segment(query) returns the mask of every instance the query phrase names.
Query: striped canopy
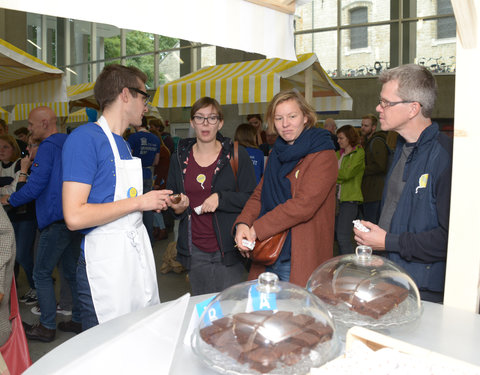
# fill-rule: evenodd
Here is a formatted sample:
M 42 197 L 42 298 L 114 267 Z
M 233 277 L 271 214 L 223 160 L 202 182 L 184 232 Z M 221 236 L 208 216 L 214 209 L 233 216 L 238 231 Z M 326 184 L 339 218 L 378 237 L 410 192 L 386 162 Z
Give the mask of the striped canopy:
M 86 112 L 86 108 L 83 108 L 79 110 L 71 113 L 68 116 L 66 120 L 66 123 L 75 123 L 80 122 L 85 123 L 89 121 L 88 116 Z
M 9 113 L 7 111 L 2 108 L 0 108 L 0 118 L 4 120 L 8 123 L 9 121 Z
M 255 113 L 264 113 L 266 106 L 276 93 L 282 90 L 295 88 L 303 93 L 311 93 L 311 102 L 318 112 L 325 111 L 351 110 L 353 102 L 351 97 L 327 75 L 321 66 L 316 55 L 311 53 L 297 56 L 297 61 L 284 60 L 276 58 L 250 61 L 207 67 L 159 87 L 156 92 L 152 104 L 159 107 L 191 107 L 195 101 L 204 96 L 214 97 L 221 105 L 230 104 L 238 104 L 240 114 Z
M 63 71 L 52 66 L 21 50 L 0 38 L 0 102 L 2 106 L 14 105 L 20 103 L 55 102 L 67 102 L 65 78 Z
M 57 117 L 64 117 L 68 116 L 69 111 L 68 102 L 41 102 L 37 103 L 33 103 L 19 104 L 15 105 L 10 115 L 10 121 L 15 121 L 24 120 L 28 119 L 29 114 L 33 109 L 41 106 L 45 106 L 50 108 L 56 113 Z

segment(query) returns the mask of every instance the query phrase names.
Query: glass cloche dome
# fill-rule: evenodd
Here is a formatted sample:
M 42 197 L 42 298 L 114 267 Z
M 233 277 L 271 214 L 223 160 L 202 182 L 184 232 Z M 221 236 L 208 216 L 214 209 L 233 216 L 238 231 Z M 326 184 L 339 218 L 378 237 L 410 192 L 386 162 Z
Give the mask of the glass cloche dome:
M 307 283 L 307 289 L 323 301 L 328 304 L 328 308 L 342 332 L 355 325 L 375 329 L 390 329 L 407 325 L 417 320 L 422 315 L 422 307 L 418 289 L 414 281 L 402 268 L 386 258 L 380 256 L 372 255 L 372 249 L 367 246 L 357 246 L 355 254 L 344 255 L 335 257 L 319 266 L 312 274 Z
M 220 373 L 231 374 L 307 374 L 311 367 L 317 367 L 339 355 L 340 343 L 337 336 L 334 322 L 324 303 L 318 298 L 304 289 L 287 282 L 281 282 L 275 274 L 266 272 L 260 275 L 258 280 L 241 283 L 224 290 L 209 303 L 192 335 L 192 346 L 194 353 L 200 357 L 203 362 Z

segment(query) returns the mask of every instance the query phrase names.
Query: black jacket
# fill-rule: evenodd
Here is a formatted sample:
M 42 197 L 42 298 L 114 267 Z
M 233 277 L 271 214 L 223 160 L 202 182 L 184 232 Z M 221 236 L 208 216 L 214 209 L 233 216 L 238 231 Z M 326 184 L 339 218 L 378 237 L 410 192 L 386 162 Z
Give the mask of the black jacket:
M 222 150 L 214 174 L 210 193 L 219 193 L 219 205 L 213 215 L 213 225 L 222 256 L 222 260 L 225 265 L 231 265 L 243 260 L 236 247 L 231 232 L 234 221 L 241 211 L 256 186 L 256 180 L 253 165 L 247 152 L 241 145 L 238 150 L 238 169 L 236 181 L 230 163 L 230 157 L 233 157 L 233 142 L 228 138 L 224 137 L 217 133 L 217 139 L 222 143 Z M 193 146 L 196 142 L 196 137 L 180 140 L 176 153 L 172 155 L 167 181 L 167 188 L 176 193 L 185 193 L 184 178 L 186 167 L 185 162 Z M 191 208 L 189 207 L 180 215 L 176 215 L 170 208 L 170 211 L 175 218 L 180 220 L 179 231 L 177 243 L 177 259 L 185 268 L 189 269 L 192 246 L 191 223 Z M 238 192 L 236 186 L 238 183 Z

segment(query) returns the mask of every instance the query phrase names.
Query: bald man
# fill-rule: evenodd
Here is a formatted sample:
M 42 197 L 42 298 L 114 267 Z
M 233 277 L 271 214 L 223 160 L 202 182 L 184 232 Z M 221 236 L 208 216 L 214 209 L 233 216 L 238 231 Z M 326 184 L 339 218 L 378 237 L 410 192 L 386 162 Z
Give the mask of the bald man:
M 36 199 L 36 214 L 40 233 L 33 273 L 34 280 L 41 314 L 39 323 L 26 329 L 26 335 L 28 339 L 49 342 L 54 340 L 56 332 L 56 301 L 53 283 L 51 275 L 56 266 L 60 261 L 66 279 L 71 289 L 73 308 L 71 321 L 58 323 L 60 330 L 78 333 L 81 331 L 80 315 L 77 298 L 76 275 L 76 263 L 80 249 L 81 238 L 79 233 L 68 230 L 64 221 L 62 206 L 62 147 L 68 135 L 57 132 L 57 121 L 55 113 L 49 107 L 37 107 L 29 113 L 28 126 L 33 138 L 41 141 L 31 168 L 31 173 L 26 184 L 10 196 L 3 196 L 1 200 L 2 204 L 9 204 L 14 207 L 18 207 Z

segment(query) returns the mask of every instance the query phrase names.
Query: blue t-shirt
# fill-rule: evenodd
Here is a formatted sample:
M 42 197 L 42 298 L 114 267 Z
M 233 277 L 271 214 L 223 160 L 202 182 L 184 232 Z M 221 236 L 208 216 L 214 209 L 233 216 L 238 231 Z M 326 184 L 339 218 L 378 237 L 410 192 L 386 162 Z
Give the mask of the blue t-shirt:
M 140 132 L 133 133 L 129 136 L 128 141 L 132 149 L 133 156 L 140 158 L 142 162 L 143 174 L 143 179 L 147 180 L 153 178 L 151 169 L 148 167 L 152 167 L 156 154 L 160 152 L 160 147 L 161 143 L 159 138 L 155 135 L 151 133 L 143 131 L 138 131 Z
M 68 137 L 64 145 L 62 154 L 63 168 L 63 181 L 71 181 L 83 183 L 91 185 L 91 190 L 87 202 L 90 203 L 106 203 L 113 202 L 116 183 L 114 155 L 107 137 L 100 126 L 94 123 L 87 123 L 74 130 Z M 129 146 L 125 140 L 119 135 L 113 134 L 121 159 L 131 159 Z M 92 228 L 81 231 L 87 234 Z
M 264 172 L 264 155 L 263 151 L 257 148 L 255 148 L 245 147 L 249 155 L 254 167 L 256 178 L 257 184 L 259 183 Z

